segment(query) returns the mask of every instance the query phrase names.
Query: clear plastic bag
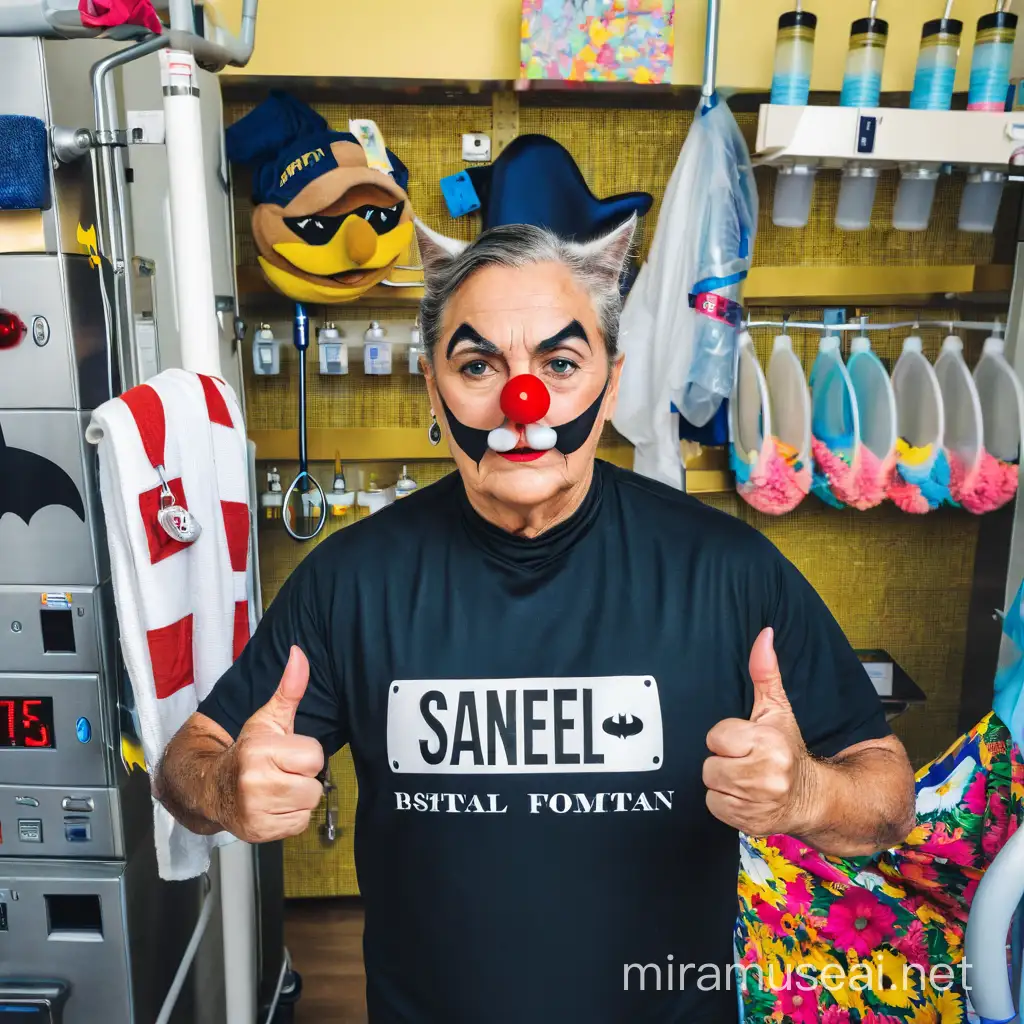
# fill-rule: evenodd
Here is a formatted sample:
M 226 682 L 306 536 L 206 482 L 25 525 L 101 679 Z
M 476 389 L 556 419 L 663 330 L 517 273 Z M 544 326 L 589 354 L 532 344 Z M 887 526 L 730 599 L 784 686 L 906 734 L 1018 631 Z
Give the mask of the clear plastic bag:
M 738 335 L 741 327 L 743 285 L 750 268 L 758 216 L 758 197 L 748 147 L 728 106 L 720 101 L 696 120 L 692 130 L 703 133 L 701 186 L 694 195 L 690 226 L 698 238 L 697 279 L 691 287 L 691 303 L 696 312 L 692 358 L 682 392 L 675 403 L 687 419 L 698 428 L 709 422 L 733 389 Z
M 708 425 L 733 387 L 739 323 L 721 326 L 695 310 L 695 284 L 705 281 L 712 302 L 737 302 L 753 248 L 758 206 L 749 153 L 728 106 L 720 99 L 710 112 L 697 114 L 667 186 L 650 253 L 626 301 L 621 320 L 619 342 L 625 361 L 613 425 L 635 446 L 634 471 L 678 488 L 683 486 L 678 410 L 696 427 Z

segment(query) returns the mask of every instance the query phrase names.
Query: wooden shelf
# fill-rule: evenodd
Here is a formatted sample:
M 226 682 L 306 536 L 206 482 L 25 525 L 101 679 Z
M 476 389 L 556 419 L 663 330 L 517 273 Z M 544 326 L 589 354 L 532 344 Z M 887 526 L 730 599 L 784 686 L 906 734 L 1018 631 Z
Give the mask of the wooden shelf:
M 892 303 L 898 301 L 921 302 L 949 294 L 994 293 L 1009 292 L 1012 282 L 1013 268 L 1005 265 L 977 266 L 971 265 L 894 267 L 890 266 L 755 267 L 751 270 L 744 293 L 745 304 L 804 303 L 811 305 L 832 302 Z
M 238 266 L 236 272 L 239 301 L 244 304 L 274 307 L 291 307 L 292 301 L 272 288 L 266 280 L 258 266 Z M 364 307 L 399 306 L 417 308 L 423 296 L 423 287 L 393 287 L 379 285 L 370 289 L 357 300 L 339 305 L 355 308 Z M 326 303 L 306 303 L 311 307 L 318 307 Z
M 341 453 L 344 462 L 414 462 L 451 459 L 451 454 L 444 439 L 437 447 L 430 445 L 425 428 L 332 428 L 310 429 L 307 433 L 307 449 L 309 462 L 333 463 L 336 453 Z M 725 493 L 734 489 L 733 479 L 728 467 L 728 457 L 725 449 L 703 449 L 698 456 L 683 450 L 687 473 L 687 492 L 693 494 Z M 286 463 L 296 461 L 298 448 L 298 430 L 289 429 L 249 430 L 249 437 L 256 444 L 256 460 Z M 630 470 L 633 465 L 633 448 L 623 439 L 620 444 L 606 444 L 599 447 L 598 458 Z
M 224 80 L 296 76 L 311 82 L 336 79 L 340 72 L 355 78 L 449 81 L 518 81 L 523 0 L 442 0 L 386 6 L 375 0 L 304 0 L 262 0 L 257 19 L 257 45 L 250 62 L 243 68 L 225 67 Z M 778 13 L 785 4 L 758 3 L 753 0 L 722 0 L 721 21 L 728 32 L 718 58 L 718 85 L 727 89 L 766 91 L 771 87 Z M 890 40 L 882 82 L 884 92 L 911 92 L 922 23 L 935 15 L 935 0 L 904 0 L 886 7 L 885 16 L 890 22 Z M 818 24 L 811 89 L 839 92 L 846 60 L 850 23 L 867 9 L 862 0 L 830 0 Z M 671 81 L 676 86 L 700 86 L 703 77 L 706 4 L 688 0 L 675 6 L 675 49 Z M 992 10 L 991 0 L 961 0 L 956 13 L 965 23 L 963 49 L 971 53 L 977 17 Z M 241 0 L 217 0 L 216 21 L 234 33 L 240 23 Z M 957 69 L 956 90 L 967 91 L 971 62 L 962 59 Z M 374 44 L 386 36 L 386 45 Z
M 307 433 L 307 449 L 309 462 L 333 462 L 338 451 L 346 462 L 374 462 L 383 461 L 410 462 L 452 459 L 445 440 L 436 447 L 430 444 L 425 428 L 331 428 L 309 429 Z M 298 447 L 298 430 L 292 429 L 250 430 L 249 437 L 256 445 L 256 459 L 286 462 L 295 460 Z M 600 457 L 629 469 L 633 461 L 632 447 L 625 442 L 620 445 L 599 448 Z

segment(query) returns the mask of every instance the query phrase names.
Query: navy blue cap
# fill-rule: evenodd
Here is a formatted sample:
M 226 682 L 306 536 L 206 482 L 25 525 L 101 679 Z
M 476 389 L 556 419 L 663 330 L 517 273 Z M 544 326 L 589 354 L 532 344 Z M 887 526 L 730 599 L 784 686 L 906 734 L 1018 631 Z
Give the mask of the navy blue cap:
M 334 142 L 349 142 L 359 145 L 354 134 L 327 130 L 300 138 L 281 151 L 275 160 L 261 164 L 253 175 L 253 201 L 258 204 L 269 203 L 285 206 L 300 194 L 304 188 L 324 174 L 336 169 L 339 165 L 331 149 Z M 407 168 L 393 153 L 387 151 L 393 170 L 393 179 L 404 190 L 407 186 L 409 175 Z
M 273 90 L 267 99 L 226 130 L 226 154 L 231 162 L 253 166 L 253 202 L 257 204 L 270 203 L 285 206 L 308 185 L 322 175 L 339 167 L 330 147 L 336 141 L 359 142 L 351 133 L 330 131 L 327 121 L 306 104 L 283 91 Z M 407 186 L 409 175 L 407 168 L 392 152 L 388 151 L 395 182 L 404 190 Z

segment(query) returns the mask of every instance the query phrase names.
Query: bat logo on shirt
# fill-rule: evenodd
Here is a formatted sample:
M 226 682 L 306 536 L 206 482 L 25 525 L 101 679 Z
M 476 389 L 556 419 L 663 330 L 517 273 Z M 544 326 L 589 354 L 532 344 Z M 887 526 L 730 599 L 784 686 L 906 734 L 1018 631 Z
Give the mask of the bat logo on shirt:
M 36 453 L 7 446 L 0 425 L 0 518 L 8 512 L 14 513 L 28 525 L 36 512 L 51 505 L 64 505 L 85 522 L 85 511 L 81 494 L 70 476 L 55 463 Z
M 639 734 L 643 729 L 643 723 L 637 716 L 620 714 L 606 718 L 602 724 L 603 731 L 610 735 L 624 739 Z

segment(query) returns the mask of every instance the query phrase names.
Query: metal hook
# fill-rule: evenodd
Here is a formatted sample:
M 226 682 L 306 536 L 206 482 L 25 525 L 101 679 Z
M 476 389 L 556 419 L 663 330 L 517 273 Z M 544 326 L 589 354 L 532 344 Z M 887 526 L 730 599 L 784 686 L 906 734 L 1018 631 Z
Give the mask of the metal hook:
M 782 319 L 782 326 L 781 328 L 783 335 L 787 335 L 788 325 L 792 315 L 788 312 L 784 312 Z
M 174 503 L 174 497 L 165 476 L 165 471 L 163 465 L 159 465 L 154 467 L 157 473 L 161 486 L 161 503 L 165 506 Z

